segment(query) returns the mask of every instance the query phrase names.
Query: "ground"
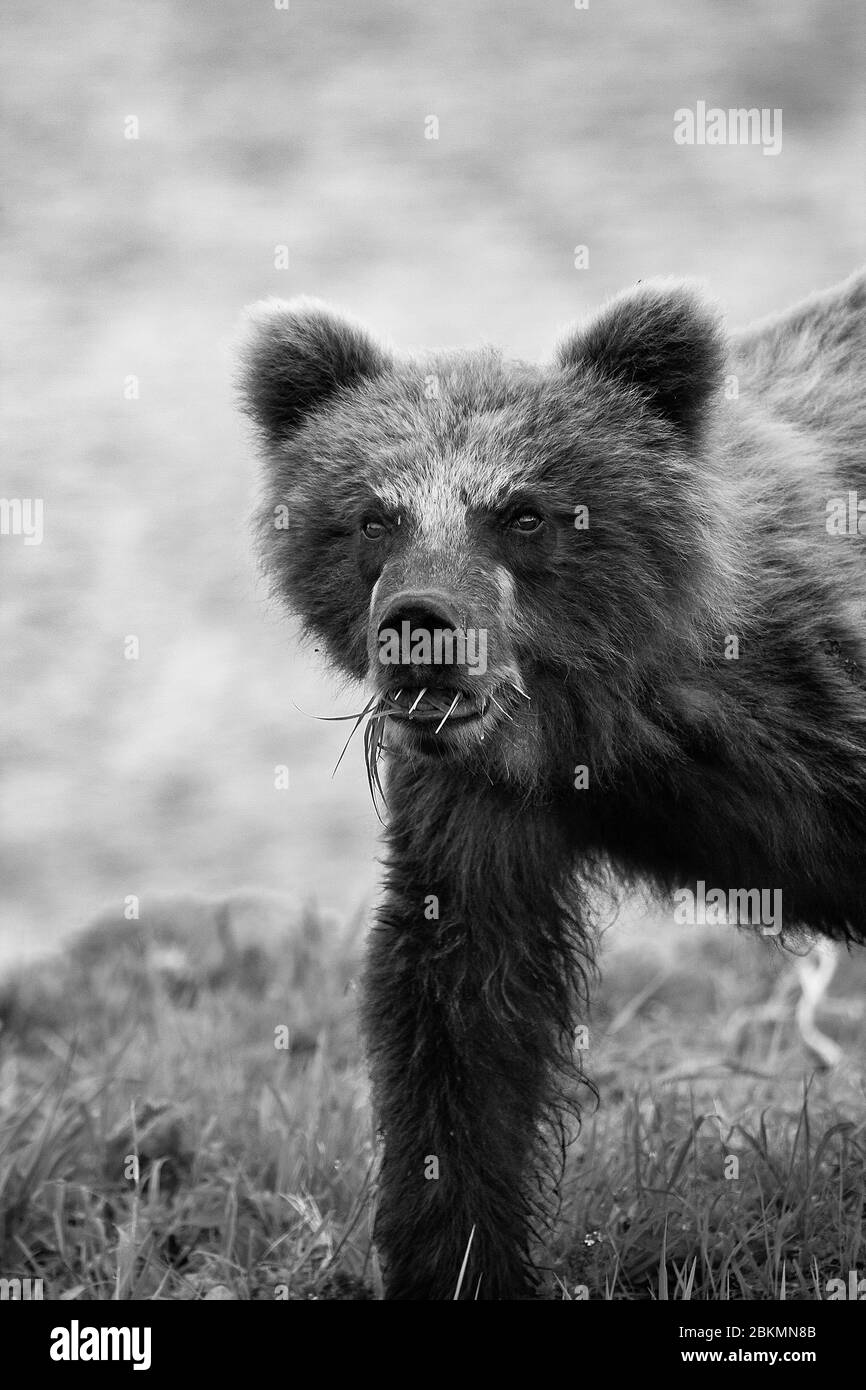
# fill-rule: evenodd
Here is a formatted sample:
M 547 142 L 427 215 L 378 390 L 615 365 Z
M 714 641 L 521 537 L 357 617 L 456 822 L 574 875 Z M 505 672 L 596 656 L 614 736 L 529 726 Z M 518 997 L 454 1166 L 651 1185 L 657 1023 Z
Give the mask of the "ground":
M 253 894 L 234 899 L 230 950 L 217 901 L 165 900 L 148 926 L 109 917 L 48 964 L 12 973 L 0 993 L 0 1204 L 4 1210 L 0 1262 L 4 1277 L 43 1278 L 46 1298 L 360 1299 L 378 1297 L 382 1286 L 370 1239 L 375 1150 L 365 1070 L 354 1023 L 363 921 L 338 924 Z M 730 928 L 692 928 L 688 939 L 633 907 L 627 927 L 612 926 L 603 948 L 604 980 L 589 1018 L 584 1064 L 600 1095 L 585 1094 L 583 1126 L 568 1154 L 560 1216 L 542 1257 L 548 1299 L 811 1299 L 827 1297 L 829 1281 L 863 1267 L 862 1226 L 866 1200 L 866 1125 L 863 1114 L 866 957 L 846 957 L 818 1021 L 843 1049 L 838 1068 L 819 1071 L 794 1029 L 792 957 Z M 774 996 L 781 1005 L 773 1021 L 762 1021 L 761 1005 Z

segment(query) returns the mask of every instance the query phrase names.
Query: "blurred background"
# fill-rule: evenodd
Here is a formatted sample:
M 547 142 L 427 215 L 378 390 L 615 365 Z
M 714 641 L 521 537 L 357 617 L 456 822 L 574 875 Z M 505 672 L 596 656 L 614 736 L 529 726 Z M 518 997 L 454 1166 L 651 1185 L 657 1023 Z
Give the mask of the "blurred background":
M 367 0 L 198 0 L 82 0 L 67 7 L 5 0 L 2 80 L 5 206 L 2 257 L 5 309 L 2 496 L 44 498 L 43 544 L 2 537 L 3 895 L 0 960 L 40 950 L 126 895 L 192 889 L 211 895 L 249 884 L 345 914 L 359 910 L 372 892 L 377 829 L 358 748 L 330 778 L 348 726 L 313 719 L 358 709 L 358 691 L 338 689 L 270 604 L 256 571 L 248 530 L 256 470 L 232 393 L 232 349 L 243 304 L 266 295 L 316 294 L 357 315 L 400 350 L 495 342 L 513 356 L 546 357 L 562 327 L 637 278 L 658 274 L 703 276 L 737 325 L 845 276 L 863 259 L 862 29 L 857 0 L 594 0 L 582 11 L 569 0 Z M 755 147 L 684 147 L 673 143 L 673 111 L 697 104 L 782 108 L 783 150 L 776 158 Z M 275 790 L 274 766 L 289 767 L 289 789 Z M 140 658 L 124 659 L 127 636 L 139 638 Z M 588 267 L 575 268 L 575 247 L 588 247 Z

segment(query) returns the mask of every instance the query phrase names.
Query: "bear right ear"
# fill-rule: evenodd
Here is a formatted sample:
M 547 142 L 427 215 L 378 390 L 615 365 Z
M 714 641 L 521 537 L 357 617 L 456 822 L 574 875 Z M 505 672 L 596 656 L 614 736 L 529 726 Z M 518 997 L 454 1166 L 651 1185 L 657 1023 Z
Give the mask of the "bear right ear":
M 391 359 L 361 329 L 314 299 L 297 299 L 289 302 L 269 300 L 250 307 L 253 329 L 241 354 L 240 388 L 245 411 L 254 421 L 270 446 L 285 440 L 320 403 L 339 390 L 387 370 Z

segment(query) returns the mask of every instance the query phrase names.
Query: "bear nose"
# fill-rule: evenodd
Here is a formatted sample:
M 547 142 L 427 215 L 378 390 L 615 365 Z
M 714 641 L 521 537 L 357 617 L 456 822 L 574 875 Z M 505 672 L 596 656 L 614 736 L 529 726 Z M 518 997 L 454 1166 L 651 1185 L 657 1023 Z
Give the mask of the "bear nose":
M 437 631 L 447 630 L 454 631 L 460 627 L 458 616 L 444 595 L 426 592 L 404 591 L 390 601 L 380 621 L 378 630 L 380 638 L 389 630 L 403 631 L 403 624 L 408 623 L 410 634 L 428 633 L 432 639 Z

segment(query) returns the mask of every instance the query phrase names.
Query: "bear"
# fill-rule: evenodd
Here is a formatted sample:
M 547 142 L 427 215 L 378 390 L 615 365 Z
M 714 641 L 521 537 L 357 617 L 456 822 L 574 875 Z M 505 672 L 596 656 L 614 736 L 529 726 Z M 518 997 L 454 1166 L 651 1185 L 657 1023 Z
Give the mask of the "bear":
M 354 322 L 311 299 L 255 307 L 238 380 L 266 467 L 259 533 L 272 582 L 342 673 L 368 685 L 370 697 L 361 712 L 369 773 L 387 819 L 384 891 L 370 934 L 361 1008 L 381 1150 L 374 1231 L 388 1299 L 520 1300 L 539 1296 L 544 1283 L 537 1254 L 555 1192 L 581 1060 L 575 1044 L 594 976 L 592 887 L 607 876 L 666 897 L 721 892 L 734 903 L 728 920 L 774 935 L 805 930 L 851 945 L 866 937 L 866 487 L 862 380 L 866 276 L 859 274 L 741 332 L 729 332 L 701 285 L 679 280 L 640 281 L 562 337 L 549 364 L 512 363 L 491 348 L 402 359 Z M 750 909 L 771 897 L 781 910 L 766 918 Z

